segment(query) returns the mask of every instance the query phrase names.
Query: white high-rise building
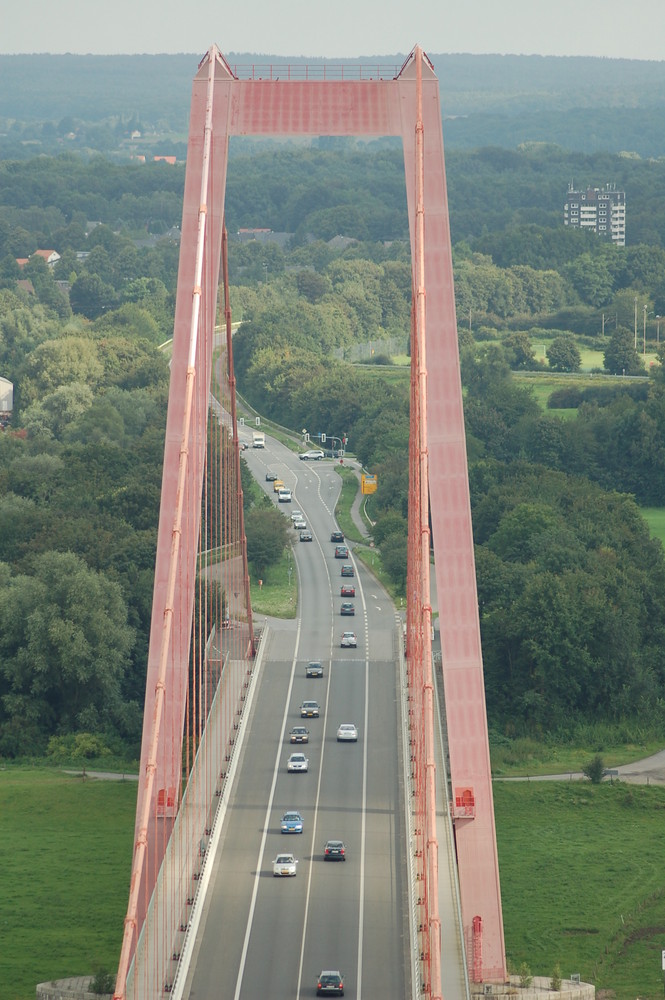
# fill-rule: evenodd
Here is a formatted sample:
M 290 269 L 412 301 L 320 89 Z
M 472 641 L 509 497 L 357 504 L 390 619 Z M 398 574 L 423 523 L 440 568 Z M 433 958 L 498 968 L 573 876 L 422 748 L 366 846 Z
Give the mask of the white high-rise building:
M 610 240 L 620 246 L 625 246 L 625 192 L 617 190 L 612 184 L 601 188 L 588 188 L 584 190 L 574 190 L 572 183 L 568 190 L 564 208 L 564 224 L 579 228 L 590 229 L 603 238 Z

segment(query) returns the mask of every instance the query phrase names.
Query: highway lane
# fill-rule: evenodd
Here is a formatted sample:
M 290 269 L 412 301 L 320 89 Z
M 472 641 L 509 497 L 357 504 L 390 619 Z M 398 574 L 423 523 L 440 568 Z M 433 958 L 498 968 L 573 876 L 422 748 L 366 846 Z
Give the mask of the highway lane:
M 334 545 L 329 539 L 340 482 L 331 462 L 299 463 L 286 449 L 268 440 L 268 449 L 244 452 L 251 469 L 270 493 L 273 484 L 265 482 L 265 467 L 273 467 L 295 492 L 294 503 L 279 508 L 302 510 L 316 538 L 312 543 L 295 542 L 294 550 L 301 591 L 298 620 L 270 629 L 269 644 L 250 717 L 235 788 L 225 824 L 195 954 L 196 966 L 188 978 L 185 996 L 193 1000 L 205 998 L 314 997 L 316 978 L 322 968 L 340 968 L 345 975 L 346 996 L 407 997 L 409 990 L 405 957 L 405 856 L 397 733 L 398 707 L 393 649 L 395 616 L 386 598 L 363 569 L 358 569 L 355 618 L 340 617 L 341 561 L 334 559 Z M 307 697 L 320 701 L 322 718 L 306 720 L 311 742 L 304 749 L 311 763 L 308 774 L 286 774 L 286 761 L 293 748 L 287 739 L 291 726 L 300 723 L 299 704 Z M 271 864 L 277 853 L 291 849 L 300 860 L 296 879 L 273 879 Z M 283 812 L 294 807 L 302 812 L 306 826 L 302 835 L 281 835 L 278 824 Z M 331 837 L 345 840 L 349 859 L 343 863 L 326 863 L 322 858 L 323 843 Z M 336 729 L 341 722 L 354 722 L 360 731 L 358 744 L 336 743 Z M 306 679 L 305 664 L 311 658 L 324 662 L 324 679 Z M 351 627 L 358 634 L 358 650 L 339 648 L 341 632 Z

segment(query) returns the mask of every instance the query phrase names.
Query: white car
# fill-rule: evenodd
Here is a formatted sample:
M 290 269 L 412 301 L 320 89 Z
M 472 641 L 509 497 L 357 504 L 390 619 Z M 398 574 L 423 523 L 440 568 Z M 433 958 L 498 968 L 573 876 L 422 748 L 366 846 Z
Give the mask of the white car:
M 306 521 L 302 516 L 293 520 L 293 527 L 298 530 L 305 530 L 307 527 Z
M 358 738 L 358 734 L 357 727 L 353 724 L 340 724 L 340 725 L 337 731 L 337 741 L 344 741 L 357 742 Z
M 289 504 L 292 500 L 292 494 L 290 489 L 286 488 L 281 488 L 278 492 L 278 502 L 281 503 L 288 502 Z
M 299 459 L 304 461 L 313 460 L 320 460 L 324 458 L 324 452 L 321 450 L 310 450 L 306 452 L 299 455 Z
M 341 647 L 344 648 L 346 647 L 357 648 L 357 638 L 355 632 L 347 631 L 342 634 L 341 641 Z
M 279 854 L 274 860 L 272 864 L 273 868 L 273 876 L 278 877 L 283 877 L 296 876 L 298 860 L 291 854 Z
M 300 752 L 296 752 L 291 754 L 287 762 L 287 769 L 288 773 L 307 772 L 308 770 L 309 761 L 305 754 Z
M 299 509 L 295 509 L 291 511 L 290 516 L 292 521 L 294 521 L 299 518 L 303 518 L 303 514 Z

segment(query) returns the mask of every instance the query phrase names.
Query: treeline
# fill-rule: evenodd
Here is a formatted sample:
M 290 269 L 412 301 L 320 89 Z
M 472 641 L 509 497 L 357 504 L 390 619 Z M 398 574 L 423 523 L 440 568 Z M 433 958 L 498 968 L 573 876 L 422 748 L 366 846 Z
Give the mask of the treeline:
M 661 123 L 665 89 L 665 63 L 652 61 L 590 58 L 427 53 L 439 78 L 448 149 L 494 145 L 513 148 L 521 143 L 543 141 L 586 152 L 601 150 L 629 150 L 651 158 L 665 155 Z M 118 153 L 133 131 L 141 131 L 141 140 L 133 146 L 174 153 L 186 136 L 192 81 L 203 52 L 192 54 L 127 56 L 53 55 L 0 55 L 0 157 L 18 159 L 55 152 L 65 144 L 87 154 L 95 152 Z M 224 53 L 232 68 L 272 66 L 275 73 L 290 63 L 319 65 L 321 60 L 287 59 L 266 54 Z M 379 64 L 396 73 L 408 53 L 397 53 L 371 59 L 333 59 L 334 65 L 364 65 L 366 74 Z
M 168 376 L 167 358 L 151 343 L 122 324 L 114 332 L 110 315 L 96 325 L 82 320 L 65 322 L 8 291 L 0 289 L 0 367 L 11 367 L 21 398 L 21 418 L 0 439 L 0 757 L 44 754 L 50 738 L 83 731 L 95 735 L 97 751 L 129 756 L 136 753 L 140 736 L 162 462 Z

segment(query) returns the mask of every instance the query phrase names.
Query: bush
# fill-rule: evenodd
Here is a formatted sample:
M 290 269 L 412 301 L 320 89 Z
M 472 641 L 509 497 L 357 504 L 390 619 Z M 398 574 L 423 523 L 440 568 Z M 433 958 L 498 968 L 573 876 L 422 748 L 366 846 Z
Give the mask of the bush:
M 597 753 L 582 769 L 582 773 L 594 784 L 600 784 L 604 775 L 605 769 L 604 761 L 602 756 Z
M 520 966 L 519 970 L 520 988 L 527 989 L 532 986 L 533 978 L 530 968 L 526 962 L 523 962 Z
M 553 391 L 547 400 L 547 407 L 553 409 L 570 409 L 579 407 L 583 399 L 583 395 L 579 388 L 574 386 L 570 386 Z
M 99 995 L 105 995 L 112 994 L 115 984 L 115 976 L 104 968 L 99 967 L 96 971 L 89 985 L 89 992 Z
M 551 979 L 550 988 L 553 991 L 560 991 L 562 982 L 560 963 L 558 961 L 554 967 Z

